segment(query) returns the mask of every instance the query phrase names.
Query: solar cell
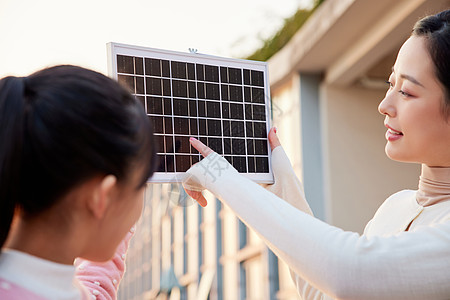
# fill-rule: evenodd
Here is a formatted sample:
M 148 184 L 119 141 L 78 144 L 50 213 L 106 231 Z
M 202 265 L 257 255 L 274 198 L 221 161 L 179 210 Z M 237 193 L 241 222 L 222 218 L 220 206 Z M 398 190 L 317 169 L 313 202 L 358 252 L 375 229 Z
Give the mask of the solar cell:
M 189 137 L 195 137 L 223 156 L 240 172 L 255 181 L 269 183 L 274 182 L 270 163 L 270 149 L 267 139 L 267 134 L 270 127 L 270 110 L 269 89 L 267 75 L 267 63 L 210 56 L 199 54 L 185 53 L 149 48 L 113 43 L 108 43 L 108 63 L 110 76 L 116 79 L 129 89 L 142 103 L 153 126 L 159 161 L 157 171 L 150 181 L 155 182 L 175 182 L 180 180 L 182 174 L 202 158 L 189 142 Z

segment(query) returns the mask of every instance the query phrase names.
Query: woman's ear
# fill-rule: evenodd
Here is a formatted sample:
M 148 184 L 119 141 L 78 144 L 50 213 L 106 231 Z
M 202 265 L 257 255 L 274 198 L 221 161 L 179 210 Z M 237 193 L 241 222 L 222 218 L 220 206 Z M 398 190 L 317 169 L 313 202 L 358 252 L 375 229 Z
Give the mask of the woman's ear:
M 97 186 L 94 190 L 94 193 L 88 204 L 89 208 L 93 214 L 97 219 L 101 219 L 103 217 L 106 210 L 111 200 L 112 194 L 117 182 L 117 178 L 113 175 L 107 175 L 99 182 Z

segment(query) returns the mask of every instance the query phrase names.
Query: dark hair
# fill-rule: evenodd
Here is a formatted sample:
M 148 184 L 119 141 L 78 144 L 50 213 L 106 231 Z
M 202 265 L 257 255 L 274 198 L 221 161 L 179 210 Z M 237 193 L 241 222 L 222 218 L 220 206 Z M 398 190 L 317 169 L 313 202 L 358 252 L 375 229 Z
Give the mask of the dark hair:
M 435 66 L 435 72 L 437 77 L 444 87 L 444 92 L 445 100 L 443 104 L 443 109 L 444 115 L 448 117 L 450 114 L 450 10 L 446 10 L 434 15 L 428 16 L 418 21 L 415 25 L 413 29 L 412 35 L 416 36 L 425 37 L 427 41 L 427 45 L 430 55 Z
M 86 180 L 95 176 L 112 174 L 116 176 L 119 183 L 124 183 L 129 177 L 130 172 L 138 170 L 142 173 L 140 188 L 153 173 L 155 164 L 155 154 L 151 126 L 141 103 L 117 82 L 97 72 L 74 66 L 65 65 L 48 68 L 37 72 L 27 77 L 6 77 L 0 81 L 0 247 L 3 246 L 8 234 L 15 209 L 19 207 L 27 216 L 33 216 L 49 208 L 72 188 Z

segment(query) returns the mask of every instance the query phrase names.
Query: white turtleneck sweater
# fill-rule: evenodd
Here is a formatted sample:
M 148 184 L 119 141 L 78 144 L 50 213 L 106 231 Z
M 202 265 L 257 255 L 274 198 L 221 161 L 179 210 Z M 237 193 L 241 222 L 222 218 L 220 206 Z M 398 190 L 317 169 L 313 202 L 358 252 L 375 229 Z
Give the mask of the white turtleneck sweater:
M 386 200 L 366 227 L 363 236 L 353 232 L 347 232 L 318 220 L 310 215 L 311 211 L 305 200 L 301 184 L 296 177 L 286 155 L 281 147 L 277 147 L 272 154 L 272 163 L 276 184 L 264 188 L 239 174 L 226 160 L 214 153 L 189 169 L 184 184 L 187 189 L 194 190 L 208 189 L 233 210 L 247 226 L 253 228 L 275 253 L 290 266 L 300 295 L 306 299 L 450 299 L 450 193 L 450 169 L 423 167 L 418 191 L 405 190 L 395 194 Z

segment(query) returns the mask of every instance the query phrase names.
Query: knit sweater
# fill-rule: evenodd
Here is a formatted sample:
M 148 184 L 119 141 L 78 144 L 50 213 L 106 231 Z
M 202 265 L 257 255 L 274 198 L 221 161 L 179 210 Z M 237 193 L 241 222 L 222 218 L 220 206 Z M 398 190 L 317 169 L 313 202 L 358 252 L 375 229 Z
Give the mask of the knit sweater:
M 225 159 L 214 153 L 189 169 L 184 184 L 187 189 L 199 191 L 206 188 L 231 208 L 246 225 L 255 230 L 271 249 L 277 255 L 289 265 L 294 275 L 299 294 L 306 299 L 450 299 L 450 201 L 439 201 L 432 206 L 424 207 L 416 202 L 416 191 L 404 191 L 393 195 L 382 205 L 368 225 L 363 236 L 353 232 L 347 232 L 318 220 L 309 214 L 310 210 L 305 200 L 300 182 L 296 178 L 282 147 L 277 147 L 272 154 L 272 164 L 276 183 L 270 188 L 273 193 L 239 174 Z M 284 199 L 278 198 L 275 194 L 281 195 Z
M 117 288 L 125 270 L 125 255 L 128 248 L 128 244 L 134 232 L 133 227 L 118 247 L 112 259 L 104 263 L 98 263 L 92 262 L 82 259 L 77 259 L 74 265 L 68 265 L 60 264 L 39 258 L 19 251 L 8 249 L 3 249 L 0 258 L 0 299 L 19 300 L 25 299 L 30 300 L 46 300 L 50 299 L 65 300 L 96 299 L 116 299 Z

